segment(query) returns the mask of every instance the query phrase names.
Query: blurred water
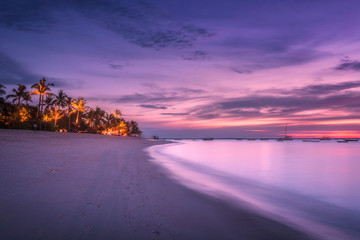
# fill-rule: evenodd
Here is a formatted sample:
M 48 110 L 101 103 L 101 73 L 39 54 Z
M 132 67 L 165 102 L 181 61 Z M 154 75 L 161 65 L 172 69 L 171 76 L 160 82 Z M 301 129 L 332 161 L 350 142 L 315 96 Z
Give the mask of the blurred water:
M 176 179 L 187 186 L 210 195 L 227 200 L 233 204 L 251 209 L 257 212 L 326 239 L 360 239 L 360 142 L 339 143 L 335 141 L 305 142 L 298 140 L 279 142 L 273 140 L 263 141 L 239 141 L 233 140 L 197 141 L 188 140 L 174 144 L 155 146 L 148 149 L 154 161 L 168 169 Z

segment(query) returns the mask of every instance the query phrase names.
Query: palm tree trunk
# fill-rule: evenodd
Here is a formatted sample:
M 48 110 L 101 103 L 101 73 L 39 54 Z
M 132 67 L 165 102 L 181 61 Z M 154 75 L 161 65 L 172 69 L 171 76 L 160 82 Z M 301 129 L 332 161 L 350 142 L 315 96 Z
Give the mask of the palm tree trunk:
M 21 103 L 21 98 L 19 95 L 18 102 L 18 118 L 20 122 L 20 109 L 21 105 L 20 107 Z
M 76 124 L 77 126 L 79 119 L 79 112 L 81 111 L 77 111 L 77 115 Z
M 70 131 L 71 125 L 71 119 L 70 110 L 68 113 L 68 119 L 69 117 L 68 122 L 68 130 L 70 133 L 71 129 Z
M 55 109 L 54 113 L 55 111 L 54 124 L 54 128 L 56 128 L 57 120 L 57 109 L 55 105 Z
M 40 121 L 39 128 L 41 131 L 42 123 L 42 119 L 43 105 L 43 96 L 44 95 L 40 94 L 40 102 L 39 106 L 40 110 L 40 115 L 39 115 L 40 117 Z M 46 124 L 45 126 L 45 131 L 46 129 Z
M 42 94 L 41 101 L 41 110 L 40 113 L 42 117 L 44 103 L 44 97 Z
M 39 115 L 40 108 L 41 98 L 41 94 L 39 94 L 39 102 L 37 110 L 37 114 L 36 116 L 38 119 Z
M 79 126 L 78 125 L 79 119 L 79 115 L 80 111 L 78 109 L 77 114 L 76 123 L 75 132 L 78 132 Z

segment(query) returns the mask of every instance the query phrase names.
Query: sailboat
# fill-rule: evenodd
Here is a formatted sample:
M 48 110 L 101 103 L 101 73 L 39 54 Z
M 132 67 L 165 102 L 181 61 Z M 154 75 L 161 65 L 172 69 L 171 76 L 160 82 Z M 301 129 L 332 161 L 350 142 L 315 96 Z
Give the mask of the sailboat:
M 287 125 L 286 123 L 285 129 L 285 133 L 283 138 L 279 138 L 278 141 L 286 141 L 293 140 L 293 138 L 291 136 L 287 135 Z

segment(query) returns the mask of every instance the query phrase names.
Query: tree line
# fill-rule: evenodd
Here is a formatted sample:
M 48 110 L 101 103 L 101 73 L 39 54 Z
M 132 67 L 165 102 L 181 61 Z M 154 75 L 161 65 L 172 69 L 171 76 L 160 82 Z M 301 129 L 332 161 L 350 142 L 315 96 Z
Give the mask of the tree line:
M 55 84 L 47 83 L 47 79 L 43 78 L 37 83 L 32 85 L 30 92 L 25 85 L 19 84 L 17 88 L 13 88 L 11 94 L 6 94 L 5 87 L 0 83 L 0 128 L 25 129 L 31 129 L 53 131 L 84 132 L 93 133 L 97 133 L 126 136 L 140 136 L 142 132 L 140 130 L 137 123 L 133 120 L 127 121 L 123 118 L 120 110 L 116 109 L 113 113 L 109 114 L 98 106 L 94 109 L 88 106 L 86 99 L 82 97 L 74 98 L 67 95 L 63 90 L 59 90 L 57 94 L 51 92 L 51 88 Z M 33 102 L 34 96 L 38 96 L 38 102 L 36 106 L 29 105 L 29 102 Z

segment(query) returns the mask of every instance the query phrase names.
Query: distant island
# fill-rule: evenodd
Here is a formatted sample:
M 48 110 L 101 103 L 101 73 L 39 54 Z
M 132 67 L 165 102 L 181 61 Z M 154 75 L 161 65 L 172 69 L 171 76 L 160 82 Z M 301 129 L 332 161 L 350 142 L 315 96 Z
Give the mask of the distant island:
M 6 94 L 5 87 L 0 83 L 0 128 L 53 131 L 68 132 L 79 132 L 94 133 L 110 135 L 130 136 L 132 137 L 141 136 L 142 132 L 138 127 L 138 123 L 132 120 L 127 121 L 123 118 L 120 110 L 116 109 L 110 114 L 98 106 L 94 109 L 86 105 L 87 101 L 82 97 L 73 98 L 67 95 L 63 90 L 59 90 L 57 94 L 51 93 L 51 88 L 55 84 L 47 83 L 47 79 L 43 78 L 37 83 L 32 85 L 30 92 L 25 85 L 19 84 L 17 88 L 12 89 L 12 94 Z M 30 105 L 29 102 L 33 102 L 33 96 L 38 96 L 38 101 L 37 106 Z

